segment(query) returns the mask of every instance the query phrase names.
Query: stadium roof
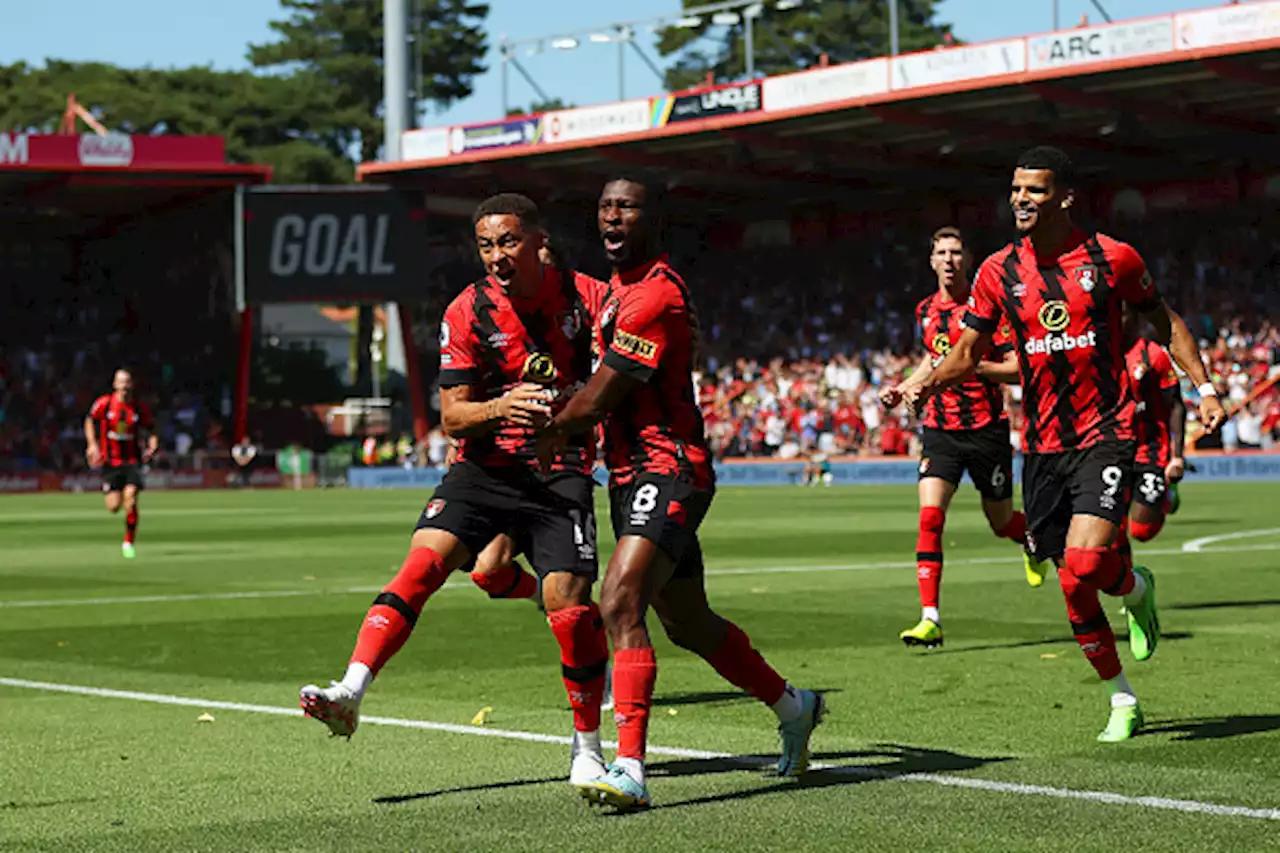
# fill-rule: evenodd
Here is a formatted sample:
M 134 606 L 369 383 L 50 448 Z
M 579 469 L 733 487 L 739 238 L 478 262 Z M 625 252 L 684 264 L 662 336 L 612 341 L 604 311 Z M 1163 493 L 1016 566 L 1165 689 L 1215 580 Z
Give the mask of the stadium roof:
M 0 220 L 62 220 L 80 230 L 108 229 L 136 218 L 140 213 L 156 216 L 242 184 L 255 184 L 269 181 L 270 166 L 226 164 L 222 139 L 211 137 L 96 135 L 45 135 L 0 133 Z
M 564 198 L 595 195 L 603 178 L 629 166 L 659 171 L 672 181 L 673 193 L 709 209 L 749 212 L 761 202 L 900 207 L 922 193 L 967 196 L 1001 186 L 1017 152 L 1032 144 L 1052 141 L 1075 155 L 1083 181 L 1109 184 L 1199 177 L 1280 168 L 1280 1 L 1211 9 L 853 63 L 673 95 L 461 127 L 411 131 L 404 140 L 406 153 L 419 159 L 361 165 L 360 179 L 424 189 L 432 196 L 472 198 L 489 190 L 522 188 Z

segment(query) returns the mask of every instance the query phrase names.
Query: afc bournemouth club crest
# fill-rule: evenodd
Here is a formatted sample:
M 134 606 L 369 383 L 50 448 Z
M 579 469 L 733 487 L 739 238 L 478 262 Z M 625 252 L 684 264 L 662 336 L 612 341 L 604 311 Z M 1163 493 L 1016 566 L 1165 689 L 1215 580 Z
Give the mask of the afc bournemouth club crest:
M 1089 293 L 1093 291 L 1097 283 L 1098 271 L 1096 267 L 1092 265 L 1083 265 L 1076 272 L 1076 281 L 1084 292 Z
M 615 299 L 608 302 L 601 313 L 599 324 L 601 328 L 607 328 L 613 321 L 616 315 L 619 305 L 619 301 Z
M 928 473 L 930 466 L 930 460 L 927 458 L 923 458 L 920 463 L 919 468 L 919 473 L 923 475 Z
M 434 498 L 427 505 L 424 514 L 426 519 L 433 519 L 439 515 L 445 507 L 446 503 L 444 499 Z

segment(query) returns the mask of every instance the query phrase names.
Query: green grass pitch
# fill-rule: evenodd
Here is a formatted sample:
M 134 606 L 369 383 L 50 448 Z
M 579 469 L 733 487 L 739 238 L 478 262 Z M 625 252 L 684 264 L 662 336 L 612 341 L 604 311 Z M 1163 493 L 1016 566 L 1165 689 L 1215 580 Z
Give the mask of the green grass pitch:
M 918 618 L 913 559 L 916 519 L 912 488 L 723 489 L 704 529 L 711 599 L 792 683 L 826 691 L 831 713 L 813 742 L 820 769 L 800 783 L 766 778 L 747 756 L 772 757 L 777 744 L 772 714 L 720 681 L 705 664 L 659 640 L 660 673 L 650 741 L 677 753 L 653 754 L 649 813 L 614 818 L 588 808 L 567 788 L 568 748 L 559 742 L 409 726 L 412 722 L 466 726 L 483 706 L 493 708 L 485 730 L 566 737 L 571 729 L 554 640 L 531 602 L 491 602 L 460 577 L 431 601 L 412 639 L 371 690 L 363 712 L 409 724 L 365 724 L 351 742 L 328 739 L 321 725 L 291 715 L 300 684 L 339 677 L 364 610 L 398 565 L 424 496 L 413 492 L 144 493 L 137 561 L 119 558 L 122 518 L 107 516 L 95 495 L 0 498 L 0 850 L 29 851 L 780 851 L 1280 851 L 1280 485 L 1193 484 L 1160 539 L 1137 552 L 1157 573 L 1165 639 L 1152 662 L 1126 665 L 1148 716 L 1148 733 L 1124 745 L 1103 746 L 1092 740 L 1105 722 L 1106 696 L 1072 640 L 1055 585 L 1026 587 L 1017 549 L 987 532 L 971 488 L 963 490 L 947 521 L 943 608 L 948 645 L 931 653 L 904 649 L 896 635 Z M 126 691 L 129 697 L 61 692 L 20 682 Z

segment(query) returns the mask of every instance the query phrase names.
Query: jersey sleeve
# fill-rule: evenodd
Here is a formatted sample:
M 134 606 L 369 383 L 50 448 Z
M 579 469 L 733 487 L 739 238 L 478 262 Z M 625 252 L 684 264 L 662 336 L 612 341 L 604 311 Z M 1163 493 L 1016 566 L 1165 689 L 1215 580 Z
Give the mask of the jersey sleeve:
M 1000 276 L 992 259 L 988 259 L 981 267 L 971 291 L 968 310 L 963 321 L 965 326 L 978 332 L 995 335 L 999 330 L 1000 322 L 1003 313 L 996 296 L 1000 285 Z
M 1152 278 L 1143 260 L 1137 251 L 1127 244 L 1118 242 L 1111 244 L 1107 253 L 1115 276 L 1115 288 L 1121 299 L 1133 305 L 1141 312 L 1151 311 L 1159 304 L 1159 298 Z
M 1158 379 L 1159 388 L 1164 391 L 1180 388 L 1180 381 L 1171 359 L 1164 347 L 1156 345 L 1152 347 L 1151 358 L 1151 369 Z
M 440 387 L 445 388 L 474 384 L 478 378 L 477 362 L 471 324 L 463 303 L 461 299 L 454 301 L 446 310 L 440 325 Z
M 668 347 L 668 339 L 665 323 L 676 309 L 668 292 L 671 288 L 660 285 L 631 285 L 624 289 L 618 310 L 613 339 L 604 357 L 604 364 L 619 372 L 647 382 L 656 371 Z
M 925 331 L 924 327 L 927 311 L 932 297 L 928 297 L 917 304 L 915 312 L 915 330 L 917 341 L 922 349 L 929 349 L 925 343 Z
M 575 272 L 575 285 L 584 306 L 593 321 L 597 318 L 602 309 L 608 290 L 608 285 L 604 282 L 582 273 Z
M 88 417 L 96 421 L 104 418 L 108 408 L 109 398 L 106 394 L 96 399 L 88 411 Z

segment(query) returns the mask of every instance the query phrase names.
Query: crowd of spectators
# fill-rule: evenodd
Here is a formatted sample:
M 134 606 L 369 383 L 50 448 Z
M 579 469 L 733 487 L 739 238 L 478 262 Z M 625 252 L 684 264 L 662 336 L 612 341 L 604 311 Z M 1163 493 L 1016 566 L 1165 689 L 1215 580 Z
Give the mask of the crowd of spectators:
M 675 263 L 688 282 L 701 316 L 701 368 L 696 380 L 711 443 L 718 456 L 899 455 L 913 453 L 915 424 L 903 410 L 885 412 L 876 395 L 883 383 L 899 381 L 918 360 L 913 307 L 936 286 L 927 265 L 924 232 L 885 227 L 881 232 L 815 246 L 762 245 L 734 250 L 673 252 Z M 176 219 L 165 241 L 125 234 L 81 245 L 74 254 L 58 243 L 10 234 L 0 244 L 0 293 L 14 309 L 0 315 L 0 471 L 32 469 L 74 470 L 83 465 L 82 420 L 93 398 L 107 390 L 113 368 L 130 364 L 155 418 L 165 455 L 226 454 L 235 359 L 228 252 L 182 236 L 192 230 Z M 1214 379 L 1239 409 L 1218 440 L 1228 449 L 1271 446 L 1280 436 L 1280 390 L 1250 396 L 1280 371 L 1280 217 L 1270 208 L 1243 206 L 1210 214 L 1158 216 L 1113 227 L 1141 250 L 1166 297 L 1182 312 L 1205 349 Z M 415 311 L 419 350 L 428 365 L 436 356 L 435 330 L 446 302 L 480 272 L 464 230 L 432 247 L 435 273 L 425 289 L 432 297 Z M 1000 245 L 1004 231 L 968 235 L 978 257 Z M 1015 426 L 1020 425 L 1016 387 L 1008 400 Z M 434 462 L 437 455 L 425 446 L 415 456 Z

